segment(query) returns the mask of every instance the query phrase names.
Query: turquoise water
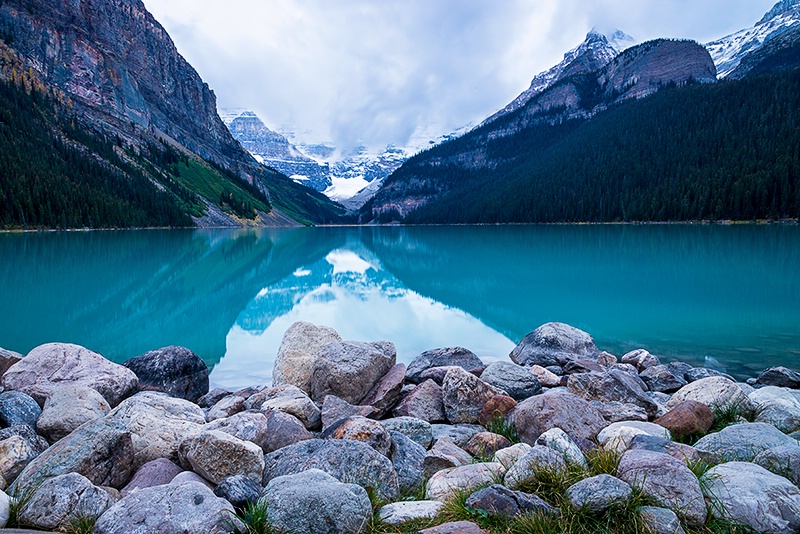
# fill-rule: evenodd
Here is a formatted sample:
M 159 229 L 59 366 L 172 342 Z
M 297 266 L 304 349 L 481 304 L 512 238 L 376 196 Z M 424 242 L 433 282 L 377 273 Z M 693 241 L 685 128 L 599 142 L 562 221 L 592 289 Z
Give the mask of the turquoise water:
M 563 321 L 590 332 L 600 348 L 618 355 L 641 346 L 669 361 L 676 359 L 714 367 L 744 378 L 774 364 L 800 368 L 800 227 L 793 225 L 700 226 L 696 225 L 616 226 L 559 226 L 269 229 L 257 230 L 85 232 L 0 235 L 0 347 L 24 353 L 45 341 L 76 342 L 119 362 L 155 348 L 172 344 L 190 347 L 210 365 L 212 384 L 231 387 L 270 382 L 274 358 L 284 331 L 297 319 L 335 327 L 345 338 L 365 341 L 388 339 L 396 343 L 399 361 L 408 362 L 422 350 L 449 345 L 465 345 L 488 361 L 504 358 L 522 337 L 545 321 Z

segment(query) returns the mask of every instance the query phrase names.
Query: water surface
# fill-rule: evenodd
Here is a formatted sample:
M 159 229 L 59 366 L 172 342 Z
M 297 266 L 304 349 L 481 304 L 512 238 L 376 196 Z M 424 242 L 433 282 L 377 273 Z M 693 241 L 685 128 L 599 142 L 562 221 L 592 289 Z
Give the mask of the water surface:
M 468 347 L 486 360 L 503 359 L 522 337 L 545 321 L 563 321 L 590 332 L 600 348 L 619 355 L 641 346 L 669 361 L 678 359 L 727 371 L 743 378 L 774 364 L 800 368 L 800 227 L 788 225 L 699 226 L 693 225 L 623 226 L 548 226 L 294 229 L 94 232 L 0 234 L 0 346 L 23 353 L 44 342 L 61 341 L 81 344 L 119 362 L 157 347 L 182 344 L 198 353 L 212 368 L 212 384 L 231 387 L 270 382 L 273 363 L 283 333 L 296 319 L 332 326 L 348 340 L 392 340 L 398 348 L 398 360 L 406 363 L 425 349 L 455 345 Z

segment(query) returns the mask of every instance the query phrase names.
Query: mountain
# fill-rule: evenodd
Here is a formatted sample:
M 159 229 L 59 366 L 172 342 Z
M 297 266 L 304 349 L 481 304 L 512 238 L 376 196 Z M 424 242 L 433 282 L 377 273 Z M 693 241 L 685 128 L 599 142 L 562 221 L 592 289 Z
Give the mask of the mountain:
M 583 43 L 565 54 L 563 61 L 550 69 L 539 74 L 534 77 L 529 88 L 522 93 L 511 103 L 485 120 L 484 124 L 492 121 L 522 107 L 529 101 L 560 80 L 573 75 L 585 73 L 597 70 L 605 66 L 621 52 L 636 44 L 635 39 L 620 30 L 616 30 L 607 36 L 593 28 L 587 35 Z
M 790 30 L 796 30 L 800 24 L 800 0 L 781 0 L 753 27 L 747 28 L 718 40 L 708 43 L 706 47 L 714 60 L 720 78 L 725 78 L 735 71 L 744 58 L 749 54 L 753 53 L 770 41 L 779 37 Z
M 101 143 L 108 139 L 118 146 L 118 156 L 158 188 L 168 192 L 169 202 L 193 217 L 193 223 L 234 225 L 251 224 L 293 224 L 336 220 L 341 209 L 323 197 L 258 164 L 237 144 L 217 114 L 215 95 L 179 53 L 166 31 L 158 24 L 140 0 L 6 0 L 0 6 L 0 35 L 3 57 L 2 78 L 31 94 L 46 95 L 55 110 L 54 122 L 76 124 L 83 133 Z M 14 177 L 4 177 L 9 184 Z
M 786 31 L 764 43 L 761 47 L 753 50 L 744 56 L 736 68 L 728 75 L 728 79 L 740 79 L 744 77 L 775 72 L 797 68 L 800 64 L 800 24 L 795 24 Z
M 455 140 L 433 148 L 411 159 L 385 181 L 378 193 L 361 210 L 361 221 L 401 219 L 435 199 L 440 198 L 453 188 L 459 188 L 459 175 L 479 172 L 487 182 L 491 182 L 497 170 L 555 142 L 555 138 L 539 137 L 547 125 L 563 129 L 565 122 L 588 119 L 625 101 L 638 99 L 656 92 L 664 87 L 694 83 L 708 83 L 716 81 L 716 71 L 708 52 L 700 45 L 691 41 L 655 40 L 627 49 L 599 70 L 587 72 L 581 70 L 554 83 L 527 101 L 524 106 L 497 118 Z

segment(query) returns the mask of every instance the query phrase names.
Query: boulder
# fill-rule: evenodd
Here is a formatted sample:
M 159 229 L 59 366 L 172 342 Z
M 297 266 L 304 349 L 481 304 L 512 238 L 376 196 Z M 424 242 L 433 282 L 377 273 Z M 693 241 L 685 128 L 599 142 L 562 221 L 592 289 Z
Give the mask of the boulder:
M 44 409 L 36 424 L 37 431 L 53 442 L 61 439 L 83 424 L 105 416 L 111 409 L 107 401 L 95 390 L 86 386 L 64 385 L 53 388 L 44 405 Z
M 561 386 L 561 377 L 542 366 L 538 365 L 534 365 L 530 367 L 530 371 L 541 385 L 541 386 L 551 388 Z
M 399 490 L 402 493 L 410 493 L 419 488 L 424 481 L 423 474 L 423 465 L 426 451 L 423 447 L 401 433 L 394 431 L 390 431 L 390 435 L 392 439 L 392 447 L 390 458 L 397 474 Z
M 271 525 L 280 532 L 324 532 L 334 534 L 356 534 L 364 531 L 372 516 L 372 508 L 366 491 L 358 485 L 343 483 L 330 475 L 318 469 L 311 469 L 300 473 L 278 477 L 270 481 L 262 495 L 268 504 L 267 517 Z
M 42 411 L 40 407 L 32 397 L 20 391 L 6 391 L 0 394 L 0 424 L 7 426 L 26 425 L 35 428 Z
M 637 421 L 624 421 L 613 423 L 603 429 L 597 436 L 598 443 L 606 450 L 613 451 L 620 455 L 628 449 L 634 436 L 643 434 L 660 438 L 670 440 L 671 436 L 669 430 L 656 424 L 652 423 Z
M 491 484 L 504 474 L 505 469 L 500 463 L 476 463 L 439 471 L 430 478 L 426 485 L 426 498 L 444 502 L 459 492 L 464 491 L 476 490 L 482 486 Z
M 620 459 L 617 470 L 619 478 L 652 499 L 657 504 L 668 508 L 682 515 L 690 525 L 698 526 L 705 523 L 708 514 L 699 482 L 693 473 L 685 464 L 666 454 L 642 450 L 627 450 Z
M 321 414 L 322 426 L 323 432 L 335 423 L 352 416 L 360 416 L 367 417 L 378 414 L 372 406 L 355 406 L 333 395 L 327 395 L 322 404 Z
M 675 439 L 680 439 L 691 436 L 707 433 L 713 424 L 714 416 L 710 408 L 705 404 L 696 401 L 688 400 L 675 405 L 670 411 L 654 421 L 657 424 L 669 430 Z
M 136 391 L 139 382 L 135 374 L 123 366 L 111 362 L 99 354 L 77 345 L 62 343 L 50 343 L 35 348 L 22 360 L 10 368 L 2 377 L 2 386 L 7 389 L 24 392 L 34 398 L 38 403 L 43 404 L 55 385 L 64 383 L 89 387 L 96 390 L 108 401 L 111 406 L 115 406 L 125 398 Z
M 38 454 L 29 444 L 25 439 L 20 436 L 12 436 L 0 441 L 0 477 L 7 483 L 11 483 Z
M 392 440 L 386 428 L 379 422 L 359 416 L 353 416 L 338 422 L 323 432 L 320 436 L 323 439 L 341 439 L 359 441 L 363 442 L 370 446 L 383 455 L 389 457 L 392 444 Z
M 572 507 L 577 510 L 584 510 L 591 514 L 601 514 L 613 506 L 622 507 L 629 501 L 633 493 L 629 484 L 617 478 L 607 474 L 601 474 L 578 481 L 567 489 L 567 496 Z
M 730 408 L 736 408 L 745 413 L 752 413 L 752 404 L 743 391 L 737 386 L 735 382 L 724 377 L 709 377 L 696 380 L 683 387 L 673 394 L 666 406 L 670 409 L 687 400 L 693 400 L 705 404 L 713 410 L 724 410 Z
M 654 367 L 660 365 L 659 359 L 648 351 L 644 349 L 637 349 L 632 351 L 631 351 L 622 356 L 621 363 L 626 364 L 633 365 L 640 373 L 651 367 Z
M 236 395 L 229 395 L 221 399 L 209 409 L 206 415 L 206 419 L 210 422 L 215 420 L 229 417 L 245 410 L 245 399 Z
M 305 322 L 294 322 L 284 334 L 273 368 L 273 386 L 294 385 L 307 394 L 311 394 L 312 373 L 317 356 L 324 347 L 331 343 L 343 341 L 334 329 Z
M 800 427 L 800 400 L 789 389 L 773 386 L 766 386 L 752 392 L 748 398 L 753 405 L 757 413 L 755 421 L 771 424 L 783 432 L 788 433 L 792 432 Z
M 644 409 L 651 418 L 656 414 L 658 407 L 645 393 L 645 389 L 640 380 L 617 368 L 612 368 L 601 374 L 591 374 L 586 386 L 585 392 L 581 395 L 586 399 L 604 402 L 619 402 L 636 405 Z
M 299 442 L 280 449 L 265 456 L 265 467 L 262 485 L 266 485 L 274 478 L 285 475 L 294 474 L 313 468 L 320 469 L 342 481 L 355 483 L 365 488 L 372 487 L 380 498 L 390 501 L 396 497 L 398 492 L 398 483 L 397 474 L 390 460 L 365 443 L 349 440 L 329 440 L 313 439 Z
M 590 334 L 563 323 L 552 322 L 543 325 L 527 335 L 513 350 L 510 355 L 511 360 L 517 364 L 526 366 L 539 365 L 543 367 L 555 365 L 562 365 L 569 361 L 583 357 L 596 357 L 599 352 Z
M 793 445 L 791 446 L 780 446 L 765 450 L 757 455 L 752 462 L 777 475 L 784 477 L 796 485 L 800 485 L 800 446 Z
M 387 430 L 399 432 L 426 449 L 433 443 L 432 426 L 426 421 L 412 417 L 403 416 L 382 420 L 381 422 Z
M 422 519 L 431 519 L 435 517 L 444 505 L 444 503 L 436 500 L 424 500 L 420 501 L 405 501 L 388 504 L 380 508 L 379 513 L 379 517 L 382 522 L 389 525 L 398 525 L 410 521 Z
M 235 475 L 244 475 L 260 483 L 263 476 L 264 464 L 264 454 L 260 447 L 252 442 L 241 440 L 225 432 L 214 430 L 205 430 L 200 433 L 186 438 L 180 445 L 179 456 L 184 467 L 190 467 L 193 471 L 215 484 L 219 484 L 222 480 Z
M 666 365 L 655 365 L 647 368 L 638 375 L 647 386 L 648 390 L 662 392 L 673 392 L 688 384 L 682 376 L 676 376 Z
M 164 484 L 168 484 L 183 470 L 173 462 L 164 458 L 159 458 L 146 463 L 139 468 L 126 486 L 122 488 L 120 492 L 122 497 L 135 490 Z
M 499 462 L 507 469 L 509 468 L 521 458 L 525 456 L 532 448 L 530 445 L 523 443 L 519 443 L 513 445 L 510 447 L 497 451 L 492 459 L 493 462 Z
M 459 367 L 452 367 L 446 374 L 442 384 L 442 396 L 445 414 L 449 423 L 476 423 L 483 407 L 489 400 L 501 392 Z
M 503 395 L 496 395 L 487 401 L 478 417 L 478 421 L 480 425 L 487 427 L 497 421 L 504 422 L 507 415 L 518 403 L 511 397 Z
M 522 441 L 533 445 L 539 436 L 551 428 L 558 427 L 565 431 L 576 444 L 584 451 L 594 449 L 594 440 L 601 429 L 605 427 L 606 423 L 599 411 L 594 408 L 585 400 L 571 393 L 563 391 L 551 391 L 545 394 L 529 398 L 522 402 L 509 414 L 509 418 L 516 428 Z
M 390 411 L 400 399 L 402 389 L 404 382 L 406 371 L 406 365 L 401 363 L 392 367 L 387 374 L 382 377 L 361 401 L 361 405 L 368 405 L 374 407 L 374 417 L 378 418 L 382 417 Z
M 416 383 L 421 383 L 427 380 L 432 380 L 441 386 L 445 375 L 453 367 L 458 367 L 456 366 L 443 366 L 441 367 L 433 367 L 424 371 L 420 374 Z M 481 374 L 475 369 L 470 369 L 469 372 L 478 376 Z M 415 384 L 406 379 L 406 384 L 409 385 Z M 484 368 L 478 368 L 482 370 Z
M 449 425 L 443 424 L 434 424 L 430 426 L 434 441 L 443 437 L 447 437 L 458 446 L 462 447 L 477 433 L 487 430 L 480 425 L 466 424 L 460 424 Z
M 69 473 L 48 479 L 35 491 L 26 505 L 22 507 L 19 517 L 19 524 L 39 529 L 54 530 L 62 530 L 69 526 L 70 521 L 82 514 L 99 516 L 114 503 L 109 492 L 92 484 L 86 477 L 76 473 Z
M 562 455 L 567 464 L 583 467 L 589 467 L 586 458 L 579 447 L 575 443 L 564 431 L 557 427 L 549 430 L 538 437 L 534 444 L 547 447 Z
M 471 437 L 469 441 L 464 446 L 464 450 L 476 458 L 492 458 L 497 451 L 513 445 L 505 436 L 490 432 L 479 432 Z
M 800 373 L 782 366 L 778 366 L 769 368 L 761 373 L 757 378 L 755 383 L 759 385 L 783 387 L 794 389 L 800 389 Z
M 520 401 L 542 392 L 541 385 L 534 375 L 526 369 L 518 365 L 508 362 L 500 362 L 491 363 L 480 376 L 480 380 L 499 390 L 507 392 L 509 396 L 515 400 Z
M 81 474 L 98 486 L 109 486 L 119 489 L 127 483 L 134 471 L 135 449 L 130 431 L 119 422 L 99 419 L 83 425 L 39 455 L 26 466 L 14 483 L 15 491 L 24 491 L 30 487 L 36 487 L 49 478 L 72 472 Z
M 263 412 L 278 410 L 294 416 L 301 421 L 307 429 L 314 429 L 319 427 L 321 423 L 321 411 L 313 401 L 299 388 L 293 385 L 283 385 L 278 387 L 268 388 L 252 395 L 246 399 L 245 405 L 247 409 L 259 410 Z
M 460 347 L 450 347 L 430 350 L 423 352 L 412 360 L 407 369 L 405 377 L 406 381 L 413 383 L 420 383 L 422 380 L 420 375 L 425 371 L 432 368 L 442 367 L 457 366 L 467 371 L 474 369 L 483 367 L 483 363 L 477 355 L 467 349 Z
M 423 477 L 429 477 L 439 471 L 454 467 L 458 467 L 472 463 L 473 459 L 469 453 L 459 447 L 448 437 L 442 437 L 436 441 L 432 448 L 423 456 Z
M 326 395 L 335 395 L 352 404 L 358 404 L 367 395 L 383 376 L 387 374 L 396 362 L 396 354 L 393 344 L 388 352 L 384 344 L 378 344 L 344 341 L 327 344 L 317 355 L 312 372 L 310 398 L 321 403 Z
M 702 453 L 708 454 L 718 462 L 723 461 L 751 461 L 760 453 L 771 448 L 781 446 L 794 446 L 798 444 L 797 440 L 785 435 L 773 426 L 765 423 L 741 423 L 726 427 L 718 432 L 706 435 L 695 443 L 694 447 Z
M 505 474 L 504 482 L 506 486 L 513 489 L 518 487 L 526 481 L 536 476 L 538 472 L 543 470 L 550 471 L 566 471 L 567 465 L 562 455 L 550 448 L 538 445 L 535 445 L 522 457 L 518 460 L 509 468 Z
M 190 436 L 200 432 L 205 419 L 202 409 L 188 401 L 168 396 L 164 393 L 152 392 L 141 392 L 124 401 L 107 415 L 106 420 L 119 423 L 131 434 L 135 455 L 135 468 L 157 458 L 166 458 L 174 461 L 178 461 L 178 448 L 183 440 Z
M 655 534 L 686 534 L 680 523 L 678 516 L 673 511 L 666 508 L 647 506 L 642 506 L 639 510 L 642 519 L 645 525 Z
M 224 479 L 214 489 L 214 494 L 219 497 L 223 498 L 229 502 L 238 510 L 244 509 L 249 504 L 256 504 L 261 496 L 262 490 L 261 485 L 249 477 L 242 475 L 235 475 Z
M 152 532 L 163 534 L 231 534 L 245 527 L 233 517 L 234 509 L 229 502 L 214 495 L 211 489 L 198 482 L 162 485 L 145 488 L 130 493 L 104 512 L 95 524 L 93 534 L 126 534 Z
M 228 417 L 214 420 L 203 426 L 201 430 L 216 430 L 225 432 L 241 440 L 252 442 L 258 446 L 266 453 L 274 450 L 272 442 L 282 442 L 287 441 L 282 423 L 283 419 L 288 421 L 292 431 L 302 432 L 309 440 L 312 436 L 298 420 L 292 416 L 279 412 L 268 412 L 266 415 L 258 412 L 241 412 Z M 268 419 L 274 416 L 274 420 L 280 420 L 271 430 Z
M 204 361 L 196 354 L 187 348 L 175 346 L 169 346 L 154 350 L 128 360 L 122 364 L 133 371 L 139 379 L 139 391 L 153 391 L 164 392 L 171 396 L 188 400 L 193 402 L 209 392 L 209 370 Z
M 591 400 L 590 404 L 601 413 L 604 419 L 609 423 L 624 421 L 648 421 L 649 417 L 646 409 L 640 406 L 616 401 L 606 402 Z
M 488 487 L 481 489 L 473 493 L 467 498 L 465 505 L 470 508 L 485 511 L 490 514 L 504 517 L 510 519 L 525 513 L 538 513 L 551 514 L 555 511 L 549 504 L 537 496 L 532 494 L 511 490 L 499 484 L 494 484 Z
M 4 440 L 13 436 L 18 436 L 23 438 L 34 452 L 38 455 L 45 451 L 50 445 L 45 438 L 37 434 L 33 428 L 27 425 L 16 425 L 8 428 L 0 429 L 0 440 Z
M 747 526 L 759 532 L 772 533 L 797 532 L 800 528 L 800 489 L 783 477 L 771 473 L 762 467 L 748 462 L 731 462 L 712 467 L 703 476 L 703 493 L 712 501 L 711 512 L 714 517 L 721 519 L 731 519 Z
M 444 409 L 442 388 L 432 380 L 427 380 L 420 384 L 415 388 L 394 408 L 393 413 L 394 417 L 411 417 L 431 423 L 445 421 L 446 417 Z

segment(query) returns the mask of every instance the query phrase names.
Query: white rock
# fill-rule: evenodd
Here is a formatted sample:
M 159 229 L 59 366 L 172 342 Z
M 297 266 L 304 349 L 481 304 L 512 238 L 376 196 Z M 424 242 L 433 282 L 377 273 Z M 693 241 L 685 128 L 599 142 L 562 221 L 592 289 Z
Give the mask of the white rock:
M 767 386 L 753 391 L 748 397 L 757 410 L 756 422 L 762 422 L 771 424 L 783 432 L 788 433 L 792 432 L 800 427 L 800 400 L 786 388 L 771 386 Z
M 417 519 L 434 518 L 444 505 L 443 502 L 435 500 L 425 500 L 421 501 L 414 501 L 398 502 L 382 506 L 379 512 L 380 519 L 385 523 L 391 525 L 395 525 Z
M 604 449 L 621 454 L 625 452 L 629 447 L 634 436 L 641 434 L 658 437 L 669 440 L 671 440 L 671 435 L 669 430 L 657 424 L 639 421 L 620 421 L 622 422 L 613 423 L 601 430 L 598 436 L 598 442 Z
M 564 431 L 557 427 L 551 429 L 539 436 L 536 441 L 536 445 L 543 445 L 563 455 L 565 460 L 568 464 L 572 464 L 587 467 L 588 463 L 580 448 L 574 442 Z
M 490 485 L 504 475 L 506 469 L 499 463 L 477 463 L 439 471 L 430 478 L 426 486 L 426 498 L 444 502 L 459 491 L 475 490 L 484 485 Z

